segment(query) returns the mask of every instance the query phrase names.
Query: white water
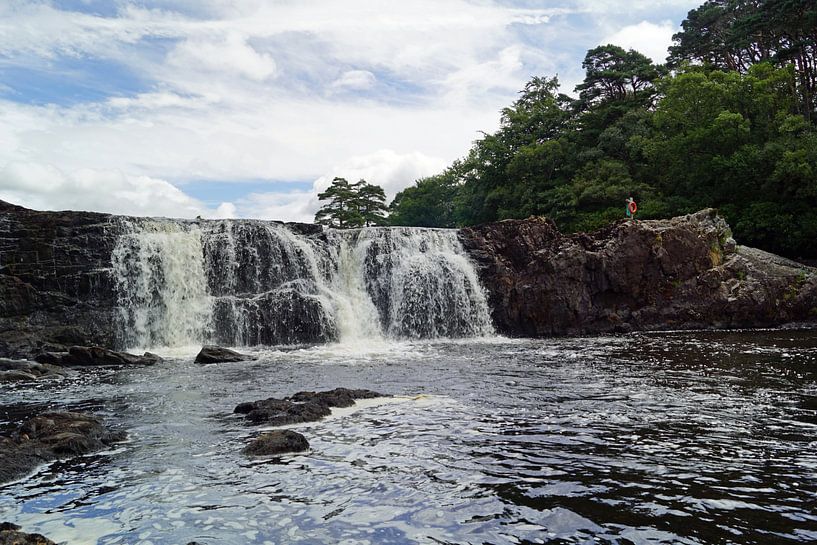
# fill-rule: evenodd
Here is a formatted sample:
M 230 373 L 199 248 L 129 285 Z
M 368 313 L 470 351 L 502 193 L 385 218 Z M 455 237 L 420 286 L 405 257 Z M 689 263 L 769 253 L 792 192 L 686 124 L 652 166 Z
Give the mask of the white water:
M 210 326 L 212 303 L 208 293 L 202 253 L 201 232 L 197 227 L 166 221 L 152 221 L 130 226 L 131 233 L 121 235 L 113 252 L 113 269 L 119 301 L 117 318 L 122 342 L 127 346 L 151 347 L 156 346 L 178 346 L 192 343 L 202 338 Z
M 373 228 L 348 231 L 330 230 L 299 234 L 280 224 L 256 221 L 158 222 L 133 220 L 113 251 L 113 267 L 117 285 L 120 337 L 125 347 L 181 347 L 209 342 L 237 346 L 340 342 L 354 345 L 379 344 L 388 339 L 447 338 L 486 336 L 493 334 L 487 302 L 476 273 L 453 231 L 409 228 Z

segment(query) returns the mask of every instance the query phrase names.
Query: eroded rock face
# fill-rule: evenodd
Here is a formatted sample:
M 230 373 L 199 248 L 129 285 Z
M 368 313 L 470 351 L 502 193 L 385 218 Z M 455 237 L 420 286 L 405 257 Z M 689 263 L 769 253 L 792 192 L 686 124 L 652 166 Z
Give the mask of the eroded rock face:
M 277 426 L 299 423 L 316 421 L 331 414 L 331 407 L 349 407 L 355 404 L 355 399 L 386 397 L 382 394 L 370 390 L 338 388 L 333 390 L 322 392 L 299 392 L 288 398 L 271 398 L 250 402 L 242 403 L 235 407 L 234 413 L 246 415 L 247 419 L 254 424 L 266 424 Z
M 111 215 L 82 212 L 38 212 L 0 201 L 0 356 L 27 357 L 45 351 L 64 351 L 71 345 L 93 345 L 114 346 L 114 284 L 111 272 L 111 255 L 120 228 Z
M 668 220 L 621 222 L 590 234 L 564 235 L 547 219 L 508 220 L 461 230 L 461 239 L 470 256 L 478 263 L 481 281 L 488 293 L 494 324 L 500 333 L 519 336 L 538 336 L 647 330 L 774 326 L 792 322 L 817 320 L 817 274 L 814 269 L 753 249 L 737 246 L 725 221 L 711 209 Z
M 245 355 L 226 348 L 210 345 L 206 345 L 201 350 L 196 357 L 195 363 L 204 364 L 247 361 L 256 359 L 253 356 Z
M 309 444 L 306 438 L 301 434 L 291 430 L 276 430 L 263 433 L 242 450 L 243 453 L 250 456 L 268 456 L 296 452 L 301 452 L 309 449 Z
M 4 482 L 24 476 L 39 465 L 53 460 L 85 454 L 103 449 L 108 446 L 125 438 L 125 432 L 108 430 L 103 424 L 102 420 L 90 414 L 69 412 L 56 412 L 43 414 L 29 419 L 22 423 L 12 435 L 7 437 L 0 437 L 0 482 Z

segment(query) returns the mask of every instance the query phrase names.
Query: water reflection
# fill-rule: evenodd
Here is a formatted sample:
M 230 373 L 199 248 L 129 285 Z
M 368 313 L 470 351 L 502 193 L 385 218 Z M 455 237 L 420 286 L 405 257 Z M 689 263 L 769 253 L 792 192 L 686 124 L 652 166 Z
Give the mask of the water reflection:
M 48 406 L 95 411 L 131 432 L 131 441 L 110 452 L 52 464 L 25 481 L 1 487 L 0 517 L 69 543 L 341 543 L 799 543 L 817 541 L 817 349 L 817 332 L 772 331 L 759 333 L 679 333 L 533 341 L 506 340 L 412 343 L 366 350 L 359 358 L 350 347 L 328 346 L 259 351 L 260 361 L 201 367 L 182 357 L 155 368 L 94 371 L 47 385 L 34 385 L 0 393 L 0 416 L 6 424 L 19 420 L 24 410 Z M 310 453 L 266 461 L 246 460 L 238 451 L 256 431 L 229 414 L 239 401 L 339 386 L 371 388 L 409 397 L 298 427 L 310 440 Z

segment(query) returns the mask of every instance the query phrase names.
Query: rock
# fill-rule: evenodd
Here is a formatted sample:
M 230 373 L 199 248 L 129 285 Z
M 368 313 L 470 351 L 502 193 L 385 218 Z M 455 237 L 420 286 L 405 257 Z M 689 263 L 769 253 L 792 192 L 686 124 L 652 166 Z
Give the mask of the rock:
M 24 476 L 43 463 L 62 458 L 85 454 L 103 449 L 125 438 L 124 432 L 111 431 L 104 427 L 101 419 L 85 413 L 61 412 L 40 414 L 23 422 L 11 436 L 0 437 L 0 483 Z
M 247 415 L 245 417 L 254 424 L 264 423 L 276 426 L 299 423 L 316 421 L 331 414 L 331 407 L 348 407 L 353 405 L 355 399 L 382 397 L 388 396 L 368 390 L 353 390 L 342 388 L 322 392 L 299 392 L 288 398 L 281 399 L 273 398 L 242 403 L 235 407 L 234 413 Z
M 0 383 L 7 382 L 28 381 L 32 381 L 44 378 L 61 377 L 65 375 L 66 371 L 56 366 L 37 363 L 24 360 L 13 360 L 4 358 L 0 358 Z
M 206 345 L 201 350 L 196 357 L 195 362 L 201 364 L 247 361 L 256 359 L 255 357 L 242 354 L 226 348 L 210 345 Z
M 0 545 L 56 545 L 56 543 L 45 537 L 40 534 L 30 534 L 22 532 L 20 526 L 7 522 L 2 522 L 0 525 Z
M 385 397 L 381 394 L 370 390 L 360 389 L 337 388 L 333 390 L 321 392 L 306 391 L 297 393 L 289 398 L 291 401 L 300 402 L 315 403 L 329 407 L 349 407 L 355 405 L 355 399 L 367 399 L 381 397 Z
M 817 270 L 759 251 L 735 245 L 728 224 L 711 208 L 697 213 L 666 220 L 622 221 L 592 233 L 561 234 L 552 221 L 542 218 L 508 220 L 460 230 L 460 239 L 469 256 L 476 262 L 480 279 L 488 294 L 494 324 L 499 333 L 515 336 L 571 335 L 646 330 L 755 327 L 817 321 Z
M 33 381 L 37 379 L 37 376 L 23 371 L 18 370 L 0 371 L 0 383 L 10 382 L 27 381 Z
M 254 456 L 263 456 L 276 455 L 285 453 L 306 451 L 309 447 L 309 444 L 305 437 L 301 434 L 291 430 L 276 430 L 263 433 L 249 444 L 242 452 L 247 455 Z
M 60 360 L 60 365 L 69 366 L 107 366 L 130 365 L 153 365 L 162 362 L 162 358 L 149 352 L 145 352 L 142 356 L 135 355 L 123 352 L 118 352 L 96 346 L 87 347 L 73 346 L 68 349 L 68 354 L 62 356 Z

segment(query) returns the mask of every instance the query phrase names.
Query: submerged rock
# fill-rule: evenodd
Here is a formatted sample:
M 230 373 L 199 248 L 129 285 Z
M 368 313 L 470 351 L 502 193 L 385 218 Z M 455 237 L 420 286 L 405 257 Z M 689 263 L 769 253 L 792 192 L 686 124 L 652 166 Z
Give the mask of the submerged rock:
M 204 345 L 196 357 L 195 363 L 203 364 L 220 363 L 246 361 L 257 359 L 252 356 L 239 353 L 229 349 L 212 345 Z
M 299 392 L 288 398 L 272 398 L 242 403 L 235 407 L 234 413 L 246 415 L 247 419 L 255 424 L 265 423 L 276 426 L 299 423 L 316 421 L 331 414 L 331 407 L 348 407 L 354 405 L 355 399 L 363 399 L 389 396 L 369 390 L 360 390 L 341 388 L 337 388 L 333 390 L 321 392 Z
M 64 366 L 109 366 L 132 365 L 154 365 L 163 361 L 160 356 L 147 352 L 140 356 L 123 352 L 119 352 L 96 346 L 85 347 L 81 346 L 73 346 L 68 349 L 68 353 L 64 354 L 45 352 L 36 356 L 35 361 L 45 364 Z
M 29 381 L 33 381 L 45 378 L 61 377 L 66 374 L 66 370 L 53 365 L 43 364 L 22 360 L 15 360 L 0 358 L 0 383 L 8 382 Z
M 21 531 L 21 526 L 7 522 L 2 522 L 0 525 L 0 545 L 56 545 L 56 543 L 42 535 L 34 533 L 30 534 Z
M 276 430 L 263 433 L 249 444 L 242 452 L 247 455 L 254 456 L 264 456 L 303 451 L 308 450 L 309 444 L 306 438 L 301 434 L 291 430 Z
M 11 436 L 0 437 L 0 483 L 24 476 L 42 463 L 101 450 L 125 438 L 125 433 L 120 431 L 111 431 L 104 427 L 101 419 L 87 413 L 61 412 L 40 414 L 23 422 Z

